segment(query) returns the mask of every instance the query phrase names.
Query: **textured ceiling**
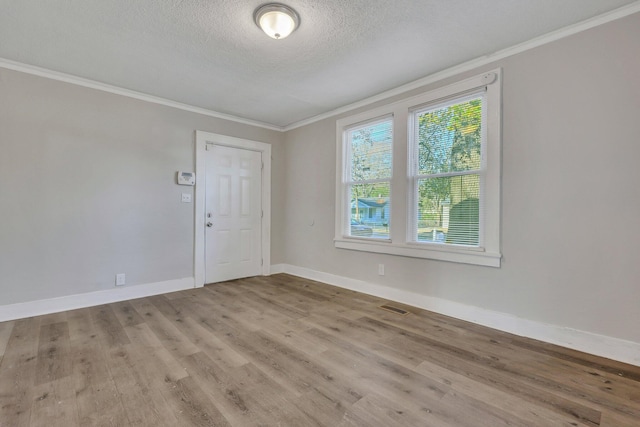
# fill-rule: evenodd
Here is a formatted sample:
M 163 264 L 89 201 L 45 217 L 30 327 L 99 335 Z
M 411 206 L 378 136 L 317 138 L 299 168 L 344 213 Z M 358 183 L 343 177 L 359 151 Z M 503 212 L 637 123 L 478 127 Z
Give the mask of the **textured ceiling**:
M 278 126 L 285 126 L 382 92 L 461 63 L 523 42 L 544 34 L 634 2 L 627 0 L 285 0 L 301 16 L 301 26 L 289 38 L 277 41 L 266 36 L 254 25 L 252 13 L 264 0 L 0 0 L 0 57 L 61 72 L 211 110 Z

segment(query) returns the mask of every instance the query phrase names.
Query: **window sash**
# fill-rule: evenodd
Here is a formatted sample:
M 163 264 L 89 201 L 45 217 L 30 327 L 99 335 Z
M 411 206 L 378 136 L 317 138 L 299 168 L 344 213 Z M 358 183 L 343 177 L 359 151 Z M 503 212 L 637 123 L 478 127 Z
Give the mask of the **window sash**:
M 486 88 L 462 94 L 458 93 L 446 99 L 410 108 L 409 113 L 410 128 L 408 152 L 409 156 L 408 169 L 410 192 L 407 208 L 408 224 L 407 241 L 413 244 L 424 245 L 436 245 L 444 247 L 458 246 L 482 249 L 484 244 L 485 196 L 485 181 L 487 138 L 487 111 Z M 427 113 L 449 107 L 462 104 L 478 98 L 481 100 L 480 166 L 477 168 L 455 171 L 426 174 L 420 174 L 419 117 Z M 420 182 L 425 180 L 443 178 L 449 178 L 474 175 L 479 175 L 478 202 L 478 232 L 477 245 L 458 244 L 445 241 L 435 241 L 429 242 L 420 239 L 419 225 L 420 219 Z M 444 224 L 443 219 L 439 225 L 441 229 Z M 450 227 L 447 223 L 447 232 Z
M 392 204 L 391 197 L 391 188 L 393 177 L 393 162 L 395 146 L 394 141 L 394 127 L 393 114 L 386 114 L 378 117 L 353 124 L 344 128 L 342 132 L 343 161 L 342 184 L 343 201 L 342 218 L 342 236 L 348 238 L 365 239 L 375 241 L 390 241 L 391 209 Z M 381 168 L 385 175 L 377 178 L 361 179 L 354 179 L 353 172 L 353 133 L 359 131 L 374 128 L 385 123 L 389 123 L 390 150 L 388 158 L 384 159 L 388 164 L 388 169 Z M 352 213 L 352 188 L 357 185 L 379 185 L 382 184 L 387 184 L 388 189 L 386 198 L 387 202 L 385 223 L 387 223 L 387 232 L 377 236 L 371 236 L 361 233 L 356 235 L 352 234 L 352 227 L 351 223 Z M 372 154 L 377 154 L 374 149 Z M 383 213 L 386 209 L 382 207 Z
M 369 120 L 357 123 L 343 129 L 343 147 L 344 151 L 343 156 L 344 160 L 343 165 L 343 174 L 342 179 L 343 183 L 372 183 L 388 181 L 392 179 L 393 175 L 393 159 L 395 146 L 394 141 L 394 123 L 392 114 L 386 114 L 386 115 Z M 389 159 L 389 167 L 386 175 L 378 178 L 360 179 L 353 179 L 353 141 L 352 134 L 357 131 L 373 127 L 387 122 L 391 125 L 390 133 L 391 141 Z

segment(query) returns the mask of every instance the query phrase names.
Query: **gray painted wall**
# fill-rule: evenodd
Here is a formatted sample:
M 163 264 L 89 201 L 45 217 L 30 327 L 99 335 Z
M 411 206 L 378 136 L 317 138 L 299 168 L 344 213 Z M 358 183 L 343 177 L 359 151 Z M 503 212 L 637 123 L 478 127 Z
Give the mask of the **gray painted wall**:
M 7 70 L 0 70 L 0 305 L 64 296 L 114 288 L 115 273 L 126 273 L 128 286 L 193 277 L 194 204 L 180 203 L 181 192 L 193 193 L 193 187 L 175 185 L 175 172 L 179 170 L 194 171 L 194 129 L 271 143 L 273 150 L 273 205 L 283 205 L 283 134 L 149 103 L 78 86 Z M 283 262 L 281 223 L 274 223 L 272 231 L 272 258 L 275 263 Z
M 503 67 L 503 114 L 502 243 L 503 263 L 501 269 L 334 249 L 335 129 L 336 116 L 286 133 L 286 170 L 285 259 L 288 264 L 424 294 L 538 321 L 640 342 L 640 226 L 638 222 L 640 207 L 640 50 L 640 13 L 510 57 L 426 89 L 430 89 L 498 66 Z M 377 263 L 385 263 L 385 276 L 377 276 Z

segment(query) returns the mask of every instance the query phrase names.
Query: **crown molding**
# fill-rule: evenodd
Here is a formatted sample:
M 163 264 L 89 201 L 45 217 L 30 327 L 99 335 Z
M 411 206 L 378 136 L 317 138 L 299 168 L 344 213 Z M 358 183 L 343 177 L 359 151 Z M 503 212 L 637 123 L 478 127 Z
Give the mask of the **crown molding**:
M 511 47 L 468 61 L 376 95 L 285 126 L 281 126 L 240 117 L 182 103 L 72 75 L 3 58 L 0 58 L 0 68 L 8 69 L 94 89 L 203 115 L 275 131 L 285 132 L 328 118 L 381 101 L 491 63 L 604 24 L 640 12 L 640 0 L 630 4 L 583 21 L 543 35 Z
M 580 22 L 543 35 L 527 41 L 457 65 L 370 97 L 300 121 L 292 123 L 283 127 L 283 131 L 288 131 L 375 103 L 445 79 L 462 73 L 523 52 L 607 23 L 640 12 L 640 0 L 633 3 Z
M 0 58 L 0 68 L 8 69 L 63 82 L 98 90 L 105 92 L 174 108 L 207 116 L 271 130 L 283 132 L 284 128 L 280 126 L 240 117 L 186 104 L 160 97 L 155 96 L 84 78 L 69 74 L 18 62 L 4 58 Z

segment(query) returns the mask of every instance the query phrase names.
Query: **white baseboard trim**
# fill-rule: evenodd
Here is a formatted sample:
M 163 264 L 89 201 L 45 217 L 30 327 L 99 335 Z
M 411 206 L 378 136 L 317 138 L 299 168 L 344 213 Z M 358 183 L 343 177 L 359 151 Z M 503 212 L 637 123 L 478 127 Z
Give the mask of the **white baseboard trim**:
M 270 274 L 275 274 L 284 273 L 285 271 L 285 264 L 275 264 L 270 266 Z
M 542 341 L 634 365 L 640 367 L 640 343 L 561 326 L 543 323 L 518 317 L 511 314 L 489 310 L 480 307 L 468 305 L 404 290 L 397 289 L 301 267 L 285 264 L 278 264 L 271 267 L 272 274 L 281 272 L 325 283 L 413 306 L 517 335 Z
M 89 307 L 116 302 L 194 288 L 194 277 L 186 278 L 111 289 L 48 299 L 6 305 L 0 306 L 0 322 L 53 313 Z

